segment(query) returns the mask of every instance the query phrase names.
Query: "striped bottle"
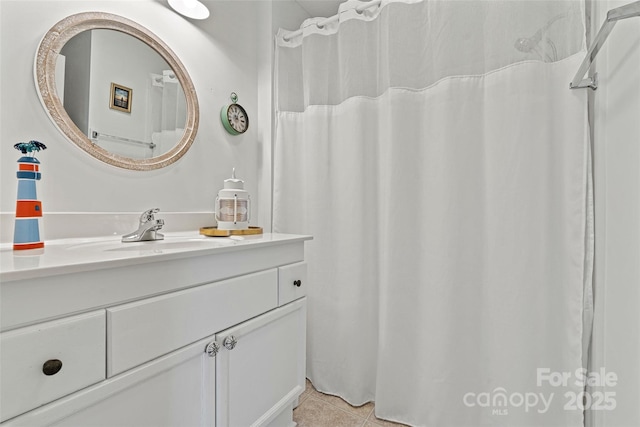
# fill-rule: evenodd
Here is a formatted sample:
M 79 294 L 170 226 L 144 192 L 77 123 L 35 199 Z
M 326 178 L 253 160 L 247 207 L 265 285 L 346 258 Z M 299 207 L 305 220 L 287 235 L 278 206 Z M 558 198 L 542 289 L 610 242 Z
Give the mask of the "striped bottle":
M 17 173 L 18 183 L 13 249 L 17 250 L 36 249 L 45 247 L 40 235 L 40 224 L 42 217 L 42 207 L 41 202 L 37 200 L 36 185 L 36 181 L 41 179 L 41 174 L 39 170 L 39 166 L 40 162 L 34 157 L 28 156 L 23 156 L 18 161 L 18 169 Z

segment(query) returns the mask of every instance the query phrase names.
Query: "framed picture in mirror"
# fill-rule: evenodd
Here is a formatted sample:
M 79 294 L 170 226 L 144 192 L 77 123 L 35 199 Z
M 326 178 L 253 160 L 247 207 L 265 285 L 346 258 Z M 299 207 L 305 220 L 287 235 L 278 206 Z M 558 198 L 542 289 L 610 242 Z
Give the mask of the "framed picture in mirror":
M 129 113 L 131 113 L 132 89 L 115 83 L 111 83 L 110 94 L 110 108 L 113 109 Z

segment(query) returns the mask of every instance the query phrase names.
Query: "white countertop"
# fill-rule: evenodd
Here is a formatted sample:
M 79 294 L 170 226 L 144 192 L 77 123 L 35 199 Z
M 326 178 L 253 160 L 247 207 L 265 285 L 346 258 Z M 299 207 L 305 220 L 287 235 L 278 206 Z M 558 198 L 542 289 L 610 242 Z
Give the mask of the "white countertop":
M 14 251 L 11 244 L 0 244 L 0 282 L 4 282 L 109 268 L 213 254 L 302 241 L 311 240 L 312 236 L 271 233 L 257 235 L 222 237 L 207 237 L 194 232 L 173 232 L 163 233 L 166 239 L 158 241 L 122 243 L 120 235 L 99 238 L 46 240 L 44 249 Z

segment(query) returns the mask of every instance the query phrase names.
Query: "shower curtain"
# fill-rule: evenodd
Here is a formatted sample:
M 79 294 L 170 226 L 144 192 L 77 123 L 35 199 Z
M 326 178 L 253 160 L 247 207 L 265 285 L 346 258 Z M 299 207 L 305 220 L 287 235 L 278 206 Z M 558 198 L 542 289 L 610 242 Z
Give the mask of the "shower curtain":
M 582 368 L 589 320 L 592 241 L 588 128 L 585 91 L 569 91 L 568 83 L 585 56 L 583 3 L 572 1 L 390 1 L 359 11 L 359 1 L 351 0 L 341 5 L 338 20 L 326 24 L 322 18 L 306 20 L 300 36 L 282 29 L 276 37 L 276 133 L 274 153 L 274 231 L 314 235 L 306 250 L 309 270 L 307 375 L 320 391 L 340 396 L 356 406 L 374 400 L 376 416 L 416 426 L 581 426 L 583 422 Z

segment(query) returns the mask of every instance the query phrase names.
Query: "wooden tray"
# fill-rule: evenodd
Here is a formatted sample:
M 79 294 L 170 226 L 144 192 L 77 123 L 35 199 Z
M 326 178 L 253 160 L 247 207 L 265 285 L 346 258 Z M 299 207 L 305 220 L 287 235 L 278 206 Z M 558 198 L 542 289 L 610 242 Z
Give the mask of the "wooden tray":
M 255 226 L 251 226 L 247 229 L 235 230 L 219 230 L 215 225 L 210 227 L 204 227 L 200 228 L 199 233 L 206 236 L 215 237 L 227 237 L 233 235 L 252 235 L 263 234 L 263 228 Z

